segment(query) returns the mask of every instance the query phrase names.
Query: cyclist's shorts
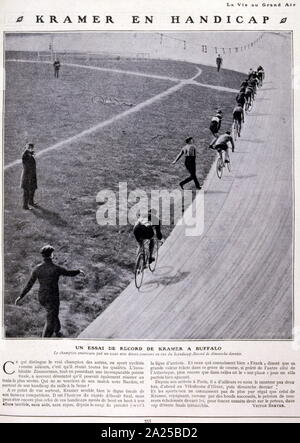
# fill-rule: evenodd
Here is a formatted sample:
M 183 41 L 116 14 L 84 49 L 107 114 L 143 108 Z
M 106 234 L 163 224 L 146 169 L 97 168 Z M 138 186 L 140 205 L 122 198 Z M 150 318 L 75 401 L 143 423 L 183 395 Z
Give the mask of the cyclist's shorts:
M 239 111 L 237 111 L 233 113 L 233 118 L 236 120 L 240 122 L 242 121 L 242 113 Z
M 134 231 L 133 232 L 136 239 L 139 243 L 143 241 L 144 240 L 151 240 L 154 236 L 154 231 L 152 226 L 146 226 L 142 224 L 138 224 L 134 227 Z
M 228 147 L 227 143 L 221 143 L 223 144 L 219 144 L 215 146 L 215 150 L 219 151 L 223 151 L 224 149 L 224 151 L 228 149 Z

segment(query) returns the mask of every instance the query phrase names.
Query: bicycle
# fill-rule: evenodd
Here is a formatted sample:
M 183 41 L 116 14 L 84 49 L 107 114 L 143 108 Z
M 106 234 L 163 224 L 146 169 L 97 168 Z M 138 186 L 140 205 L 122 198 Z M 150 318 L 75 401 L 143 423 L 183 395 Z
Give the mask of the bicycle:
M 217 175 L 219 179 L 221 179 L 223 174 L 223 170 L 225 167 L 226 164 L 227 166 L 228 172 L 231 172 L 231 165 L 230 161 L 225 163 L 223 159 L 223 153 L 221 153 L 221 157 L 220 155 L 218 159 L 217 158 L 216 169 Z
M 245 104 L 245 109 L 246 113 L 250 113 L 253 108 L 253 102 L 252 98 L 251 98 L 247 100 Z
M 144 272 L 147 267 L 153 274 L 156 268 L 158 259 L 159 243 L 158 239 L 154 239 L 154 243 L 153 256 L 155 260 L 150 264 L 150 252 L 149 248 L 150 244 L 150 240 L 144 240 L 138 251 L 135 266 L 135 284 L 137 289 L 140 289 L 142 285 L 144 276 Z

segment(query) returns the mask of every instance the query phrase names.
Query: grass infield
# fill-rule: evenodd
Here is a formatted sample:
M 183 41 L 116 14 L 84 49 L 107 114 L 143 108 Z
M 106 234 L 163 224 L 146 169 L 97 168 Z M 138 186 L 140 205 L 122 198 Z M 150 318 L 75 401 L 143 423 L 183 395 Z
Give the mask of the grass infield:
M 190 85 L 186 85 L 180 90 L 159 101 L 92 134 L 37 158 L 38 186 L 36 199 L 41 207 L 27 212 L 22 210 L 22 191 L 19 186 L 21 170 L 20 164 L 5 171 L 5 319 L 7 337 L 40 337 L 45 315 L 37 300 L 37 283 L 18 308 L 12 304 L 29 278 L 31 269 L 40 262 L 39 250 L 43 244 L 50 243 L 56 247 L 56 262 L 70 268 L 83 268 L 86 272 L 86 278 L 61 278 L 61 318 L 64 336 L 75 337 L 116 298 L 132 279 L 136 248 L 131 226 L 121 227 L 100 227 L 96 221 L 96 193 L 107 188 L 117 191 L 119 182 L 128 182 L 128 192 L 140 187 L 148 192 L 153 189 L 177 189 L 179 181 L 187 175 L 182 161 L 175 166 L 171 165 L 186 137 L 194 136 L 198 152 L 197 169 L 200 182 L 204 181 L 214 160 L 214 153 L 207 149 L 210 140 L 209 121 L 219 106 L 224 112 L 223 130 L 230 129 L 236 94 Z M 163 80 L 61 66 L 61 78 L 54 80 L 52 65 L 8 62 L 6 68 L 5 116 L 5 165 L 21 157 L 26 138 L 34 143 L 37 151 L 44 149 L 140 103 L 172 87 L 174 83 Z M 190 78 L 197 73 L 196 65 L 182 62 L 124 60 L 115 61 L 89 61 L 100 66 L 179 78 Z M 218 74 L 213 67 L 200 66 L 203 72 L 198 81 L 237 89 L 245 75 L 234 71 L 222 71 Z M 163 229 L 165 237 L 171 232 L 173 225 Z

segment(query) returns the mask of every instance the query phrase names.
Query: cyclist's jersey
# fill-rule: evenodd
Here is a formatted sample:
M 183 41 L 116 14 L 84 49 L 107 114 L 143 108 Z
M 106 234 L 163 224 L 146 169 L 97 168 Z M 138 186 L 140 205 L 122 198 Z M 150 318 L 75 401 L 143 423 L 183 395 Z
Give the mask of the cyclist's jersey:
M 238 121 L 240 123 L 242 122 L 244 115 L 244 111 L 242 107 L 240 106 L 236 106 L 233 111 L 233 119 Z
M 245 90 L 245 94 L 247 97 L 253 94 L 254 93 L 254 89 L 251 87 L 247 87 L 246 92 Z
M 141 217 L 138 219 L 134 226 L 133 232 L 137 241 L 140 242 L 147 239 L 152 239 L 156 233 L 158 240 L 162 239 L 161 227 L 161 223 L 158 217 L 157 217 L 153 215 L 151 217 L 151 222 L 149 219 Z
M 219 136 L 215 143 L 215 149 L 221 149 L 225 150 L 228 149 L 228 142 L 230 142 L 234 151 L 234 144 L 232 136 L 228 134 L 224 134 L 220 136 Z
M 256 87 L 258 82 L 257 78 L 254 78 L 249 81 L 249 85 L 247 85 L 254 88 Z
M 221 118 L 217 116 L 216 116 L 211 119 L 210 128 L 213 132 L 218 132 L 221 126 Z
M 236 98 L 236 102 L 242 105 L 242 107 L 245 103 L 245 92 L 240 92 L 237 96 Z
M 142 225 L 146 227 L 152 227 L 152 225 L 151 221 L 150 221 L 146 218 L 144 218 L 140 217 L 137 221 L 134 226 L 135 227 L 139 225 Z
M 244 88 L 248 86 L 248 80 L 246 80 L 242 82 L 240 88 L 240 89 Z
M 242 117 L 243 113 L 244 112 L 242 107 L 240 106 L 236 106 L 233 111 L 233 116 L 236 117 Z

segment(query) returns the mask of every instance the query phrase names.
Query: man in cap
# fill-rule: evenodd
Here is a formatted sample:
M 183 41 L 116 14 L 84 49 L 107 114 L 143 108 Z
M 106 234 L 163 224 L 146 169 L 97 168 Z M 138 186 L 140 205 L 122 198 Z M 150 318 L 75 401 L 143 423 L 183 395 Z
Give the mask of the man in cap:
M 21 188 L 23 188 L 23 210 L 30 210 L 29 206 L 36 206 L 36 203 L 34 201 L 34 195 L 37 188 L 36 162 L 34 155 L 34 146 L 32 143 L 28 143 L 25 147 L 22 157 L 22 161 L 23 169 L 21 179 Z
M 57 59 L 56 59 L 53 64 L 54 68 L 54 77 L 57 78 L 59 77 L 59 72 L 61 65 L 59 60 Z
M 184 156 L 185 158 L 185 164 L 186 168 L 190 174 L 190 176 L 186 179 L 180 183 L 180 187 L 184 190 L 184 185 L 192 181 L 194 181 L 196 188 L 200 191 L 201 187 L 196 175 L 196 149 L 194 143 L 193 137 L 190 137 L 186 139 L 186 145 L 184 146 L 179 154 L 173 163 L 174 164 L 176 164 L 181 157 Z
M 221 68 L 223 61 L 223 60 L 220 54 L 219 53 L 216 59 L 217 69 L 218 73 L 219 72 Z
M 50 245 L 46 245 L 40 251 L 44 261 L 35 267 L 28 282 L 20 295 L 15 302 L 16 306 L 20 302 L 31 289 L 36 281 L 37 279 L 40 285 L 38 295 L 40 304 L 45 308 L 47 316 L 45 326 L 41 337 L 51 337 L 54 332 L 57 337 L 62 337 L 60 331 L 61 327 L 59 317 L 59 307 L 60 303 L 59 296 L 59 290 L 58 283 L 60 276 L 68 276 L 73 277 L 79 274 L 85 275 L 80 269 L 76 270 L 68 270 L 54 263 L 53 262 L 53 258 L 54 248 Z

